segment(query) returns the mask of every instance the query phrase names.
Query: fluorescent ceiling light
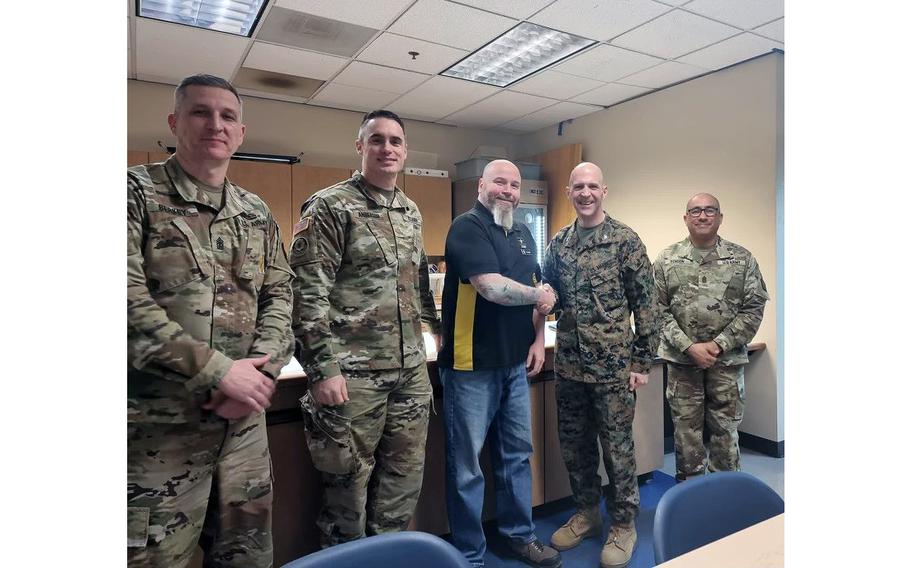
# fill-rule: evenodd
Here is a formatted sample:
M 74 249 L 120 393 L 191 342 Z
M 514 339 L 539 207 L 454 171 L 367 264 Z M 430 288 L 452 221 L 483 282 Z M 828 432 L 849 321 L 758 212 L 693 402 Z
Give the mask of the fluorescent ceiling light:
M 557 62 L 595 43 L 595 41 L 523 21 L 518 25 L 441 73 L 441 75 L 483 83 L 500 87 L 504 87 Z
M 138 0 L 138 15 L 144 17 L 249 37 L 262 11 L 265 0 Z

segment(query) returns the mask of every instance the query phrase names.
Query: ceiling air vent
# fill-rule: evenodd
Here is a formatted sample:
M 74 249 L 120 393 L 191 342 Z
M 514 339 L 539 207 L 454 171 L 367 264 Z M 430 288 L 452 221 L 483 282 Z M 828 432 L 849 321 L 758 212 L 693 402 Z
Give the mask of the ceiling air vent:
M 315 51 L 350 57 L 359 51 L 379 30 L 355 25 L 276 6 L 271 9 L 261 28 L 256 40 Z

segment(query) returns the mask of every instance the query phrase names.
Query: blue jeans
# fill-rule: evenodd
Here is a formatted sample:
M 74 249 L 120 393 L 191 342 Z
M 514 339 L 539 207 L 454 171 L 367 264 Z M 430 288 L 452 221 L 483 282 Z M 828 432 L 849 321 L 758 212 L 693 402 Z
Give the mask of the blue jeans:
M 444 391 L 444 418 L 446 430 L 446 498 L 452 542 L 473 565 L 482 565 L 486 546 L 481 520 L 485 485 L 479 457 L 489 431 L 489 446 L 495 479 L 496 512 L 499 532 L 512 541 L 527 543 L 535 539 L 531 508 L 531 474 L 529 458 L 532 451 L 528 381 L 524 362 L 516 366 L 484 371 L 460 371 L 440 367 L 440 376 Z

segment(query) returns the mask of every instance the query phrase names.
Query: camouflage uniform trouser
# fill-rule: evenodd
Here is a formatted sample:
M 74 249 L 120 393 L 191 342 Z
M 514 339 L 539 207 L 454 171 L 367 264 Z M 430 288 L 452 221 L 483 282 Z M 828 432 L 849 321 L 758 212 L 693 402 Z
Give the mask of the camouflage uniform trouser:
M 640 498 L 637 482 L 632 429 L 635 406 L 635 397 L 626 384 L 587 383 L 558 379 L 556 385 L 556 397 L 559 439 L 563 457 L 568 472 L 576 506 L 580 509 L 599 507 L 602 481 L 598 473 L 598 453 L 597 442 L 599 437 L 609 483 L 606 492 L 606 507 L 614 523 L 626 524 L 635 520 L 639 510 Z
M 714 367 L 704 370 L 693 366 L 668 363 L 668 383 L 666 395 L 668 400 L 674 425 L 674 435 L 677 473 L 678 477 L 698 475 L 705 473 L 706 451 L 704 443 L 704 428 L 707 427 L 709 436 L 707 466 L 710 471 L 740 471 L 740 453 L 738 441 L 738 427 L 743 418 L 744 404 L 744 365 Z
M 199 422 L 175 424 L 153 423 L 128 423 L 128 565 L 132 567 L 157 567 L 178 568 L 188 565 L 199 543 L 205 554 L 204 567 L 244 567 L 267 568 L 273 565 L 271 523 L 272 501 L 272 477 L 264 414 L 231 422 L 209 414 Z
M 343 371 L 350 400 L 341 406 L 320 407 L 308 393 L 301 399 L 308 447 L 314 467 L 323 474 L 323 502 L 317 521 L 321 534 L 321 545 L 326 547 L 372 535 L 403 530 L 407 527 L 416 506 L 422 483 L 427 431 L 432 390 L 425 364 L 409 369 L 362 371 Z

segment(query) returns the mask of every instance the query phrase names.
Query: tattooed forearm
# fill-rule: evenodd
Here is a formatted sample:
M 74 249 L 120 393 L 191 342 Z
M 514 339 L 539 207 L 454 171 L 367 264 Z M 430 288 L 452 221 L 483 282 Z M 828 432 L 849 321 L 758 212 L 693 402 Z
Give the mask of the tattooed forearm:
M 528 305 L 537 303 L 541 293 L 538 288 L 523 285 L 499 274 L 482 274 L 471 277 L 470 282 L 483 298 L 491 302 L 502 305 L 511 306 Z

